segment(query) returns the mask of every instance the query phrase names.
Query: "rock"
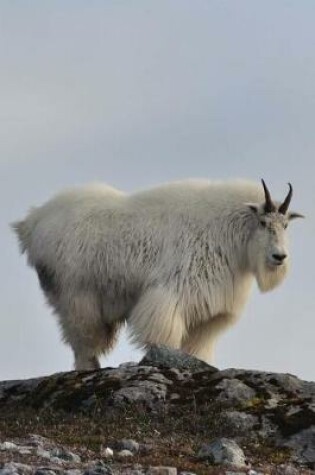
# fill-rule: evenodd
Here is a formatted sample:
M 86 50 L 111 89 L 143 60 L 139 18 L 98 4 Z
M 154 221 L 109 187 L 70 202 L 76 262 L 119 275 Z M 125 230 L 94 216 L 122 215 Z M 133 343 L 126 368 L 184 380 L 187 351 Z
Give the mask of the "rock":
M 168 368 L 173 368 L 194 370 L 194 371 L 198 370 L 202 371 L 203 370 L 217 371 L 217 369 L 200 360 L 199 359 L 182 352 L 179 350 L 174 350 L 162 345 L 158 346 L 152 346 L 148 351 L 144 357 L 140 362 L 139 365 L 155 366 L 159 367 L 160 366 Z
M 283 465 L 279 467 L 278 471 L 279 475 L 299 475 L 300 471 L 298 469 L 291 465 L 288 465 L 284 466 Z
M 226 425 L 228 431 L 240 440 L 243 437 L 249 437 L 252 435 L 250 432 L 253 428 L 259 424 L 258 417 L 251 414 L 245 412 L 235 411 L 227 411 L 222 413 L 222 424 Z
M 231 439 L 221 438 L 215 440 L 209 444 L 204 444 L 199 451 L 197 457 L 202 460 L 207 460 L 211 463 L 216 464 L 228 465 L 232 465 L 236 467 L 246 467 L 246 461 L 244 453 L 241 448 L 237 445 L 235 441 Z
M 111 467 L 102 463 L 99 463 L 94 466 L 88 469 L 83 472 L 83 475 L 115 475 Z
M 238 404 L 244 405 L 245 404 L 256 396 L 256 392 L 251 388 L 241 381 L 237 379 L 224 379 L 216 385 L 216 389 L 221 391 L 220 392 L 217 397 L 217 401 L 221 402 L 226 406 L 234 406 Z
M 35 471 L 34 475 L 57 475 L 55 471 L 51 469 L 47 468 L 40 468 Z M 73 474 L 76 475 L 80 475 L 80 473 L 78 474 Z
M 278 428 L 276 424 L 270 419 L 270 415 L 271 413 L 267 415 L 264 415 L 261 410 L 260 413 L 260 425 L 257 429 L 256 433 L 260 439 L 264 440 L 273 439 L 277 436 L 278 430 Z
M 32 450 L 26 447 L 18 447 L 18 453 L 21 455 L 28 455 L 32 454 Z
M 101 456 L 105 458 L 112 458 L 114 454 L 113 450 L 111 448 L 107 447 L 101 451 Z
M 56 457 L 51 457 L 50 462 L 53 464 L 59 464 L 57 465 L 63 466 L 65 462 L 65 461 L 60 458 Z
M 69 451 L 64 448 L 60 448 L 56 447 L 51 450 L 50 454 L 52 458 L 53 461 L 57 461 L 58 463 L 58 459 L 60 459 L 66 461 L 70 461 L 76 463 L 80 463 L 81 461 L 81 457 Z
M 177 468 L 173 467 L 157 466 L 155 467 L 149 467 L 149 468 L 146 473 L 148 475 L 177 475 Z
M 159 401 L 163 402 L 165 400 L 167 392 L 167 386 L 163 384 L 158 384 L 153 381 L 146 380 L 148 381 L 140 381 L 136 384 L 134 381 L 117 391 L 112 395 L 111 406 L 119 405 L 118 406 L 129 404 L 142 404 L 147 407 L 151 409 L 157 409 L 157 402 Z
M 17 445 L 11 442 L 6 441 L 0 444 L 0 449 L 1 451 L 10 450 L 10 451 L 17 450 Z
M 289 437 L 289 439 L 279 444 L 281 446 L 287 447 L 294 450 L 294 460 L 298 463 L 309 467 L 315 469 L 315 425 L 311 426 L 311 427 L 301 431 Z
M 20 463 L 14 462 L 8 462 L 10 463 L 5 463 L 1 469 L 0 470 L 0 475 L 28 475 L 32 473 L 33 471 L 32 467 L 28 465 Z
M 51 454 L 48 450 L 44 450 L 42 447 L 38 447 L 36 452 L 37 456 L 47 459 L 50 459 L 51 458 Z
M 0 468 L 0 475 L 18 475 L 18 472 L 17 471 L 12 469 L 5 466 L 2 468 Z
M 118 450 L 127 450 L 133 452 L 131 453 L 135 453 L 139 452 L 140 444 L 137 442 L 132 439 L 123 439 L 120 441 L 116 443 L 118 444 L 115 444 L 115 448 Z
M 37 434 L 30 434 L 27 441 L 28 445 L 38 447 L 38 446 L 42 446 L 46 444 L 50 443 L 49 439 L 47 439 L 47 438 Z
M 132 452 L 129 450 L 123 449 L 125 450 L 120 450 L 122 451 L 117 452 L 116 457 L 119 459 L 124 459 L 129 458 L 134 456 L 133 452 Z
M 119 368 L 123 368 L 138 367 L 139 365 L 139 363 L 137 362 L 126 362 L 119 364 Z

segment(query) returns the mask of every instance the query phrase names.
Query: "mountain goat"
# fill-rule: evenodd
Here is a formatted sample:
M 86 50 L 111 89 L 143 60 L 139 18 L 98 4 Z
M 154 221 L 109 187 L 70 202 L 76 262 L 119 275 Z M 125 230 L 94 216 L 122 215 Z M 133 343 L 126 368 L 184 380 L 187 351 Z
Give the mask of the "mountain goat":
M 215 182 L 194 180 L 173 183 L 129 195 L 104 185 L 88 185 L 63 192 L 42 206 L 31 210 L 26 219 L 13 225 L 19 239 L 22 252 L 27 252 L 29 265 L 35 268 L 44 294 L 58 317 L 64 341 L 73 348 L 76 370 L 99 368 L 98 356 L 109 351 L 115 343 L 120 327 L 127 321 L 133 342 L 143 347 L 159 344 L 181 349 L 206 361 L 212 361 L 214 346 L 219 334 L 237 320 L 248 298 L 252 284 L 255 278 L 261 291 L 268 291 L 280 284 L 287 274 L 289 260 L 286 231 L 289 221 L 302 215 L 288 211 L 292 195 L 292 185 L 283 203 L 274 202 L 264 181 L 261 185 L 247 181 Z

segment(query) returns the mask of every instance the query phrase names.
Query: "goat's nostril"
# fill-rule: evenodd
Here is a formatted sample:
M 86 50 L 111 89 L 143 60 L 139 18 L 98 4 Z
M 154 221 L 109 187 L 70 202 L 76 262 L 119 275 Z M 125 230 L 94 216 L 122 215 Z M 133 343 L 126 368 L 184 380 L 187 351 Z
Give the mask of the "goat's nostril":
M 276 261 L 281 262 L 288 256 L 284 253 L 276 253 L 272 255 L 272 256 Z

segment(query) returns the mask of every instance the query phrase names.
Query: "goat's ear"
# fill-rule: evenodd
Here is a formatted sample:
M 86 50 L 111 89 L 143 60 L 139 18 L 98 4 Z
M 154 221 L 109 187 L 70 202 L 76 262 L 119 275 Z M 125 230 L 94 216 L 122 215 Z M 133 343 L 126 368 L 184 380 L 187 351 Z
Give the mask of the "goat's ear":
M 288 218 L 290 221 L 297 218 L 305 218 L 305 216 L 299 213 L 295 212 L 289 212 L 288 214 Z
M 260 206 L 254 203 L 246 203 L 245 205 L 252 211 L 256 214 L 258 214 L 259 207 Z

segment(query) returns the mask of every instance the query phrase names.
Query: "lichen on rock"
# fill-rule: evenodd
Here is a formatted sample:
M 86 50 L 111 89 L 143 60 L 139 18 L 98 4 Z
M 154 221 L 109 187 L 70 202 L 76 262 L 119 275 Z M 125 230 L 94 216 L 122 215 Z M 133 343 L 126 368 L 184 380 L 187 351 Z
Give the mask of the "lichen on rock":
M 210 458 L 205 462 L 198 458 L 198 447 L 216 440 L 232 439 L 232 444 L 237 444 L 253 466 L 259 467 L 270 464 L 268 470 L 272 473 L 271 467 L 296 467 L 300 473 L 311 473 L 315 468 L 315 383 L 303 381 L 291 375 L 234 369 L 220 371 L 184 354 L 164 348 L 155 348 L 138 364 L 124 364 L 117 368 L 110 368 L 89 372 L 71 372 L 23 381 L 0 382 L 0 460 L 3 464 L 0 470 L 10 470 L 6 464 L 16 461 L 23 463 L 33 457 L 53 465 L 72 464 L 71 470 L 102 471 L 115 473 L 116 468 L 129 462 L 129 470 L 148 473 L 149 467 L 161 467 L 176 467 L 183 472 L 206 473 L 218 473 L 216 467 L 211 468 Z M 99 469 L 84 465 L 85 460 L 97 460 L 97 455 L 106 459 L 106 468 Z M 117 454 L 123 450 L 130 450 L 130 455 L 118 459 Z M 109 457 L 104 456 L 106 447 L 114 453 Z M 18 453 L 19 460 L 14 460 Z

